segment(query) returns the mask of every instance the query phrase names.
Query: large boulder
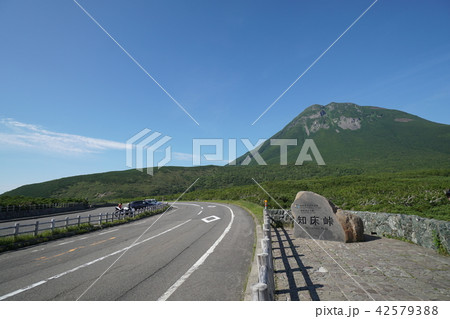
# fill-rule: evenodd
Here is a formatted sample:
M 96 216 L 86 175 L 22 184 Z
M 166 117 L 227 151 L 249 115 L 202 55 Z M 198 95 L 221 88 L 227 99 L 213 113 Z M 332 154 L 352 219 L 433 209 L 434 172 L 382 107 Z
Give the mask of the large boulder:
M 345 212 L 340 209 L 336 211 L 336 216 L 344 231 L 345 237 L 345 243 L 352 242 L 357 242 L 364 241 L 364 225 L 362 220 L 359 216 L 349 213 L 351 212 Z
M 295 220 L 294 225 L 294 236 L 302 238 L 310 238 L 322 240 L 328 240 L 346 242 L 364 241 L 364 226 L 361 218 L 350 213 L 341 211 L 330 201 L 321 195 L 307 191 L 298 192 L 291 208 L 292 213 Z

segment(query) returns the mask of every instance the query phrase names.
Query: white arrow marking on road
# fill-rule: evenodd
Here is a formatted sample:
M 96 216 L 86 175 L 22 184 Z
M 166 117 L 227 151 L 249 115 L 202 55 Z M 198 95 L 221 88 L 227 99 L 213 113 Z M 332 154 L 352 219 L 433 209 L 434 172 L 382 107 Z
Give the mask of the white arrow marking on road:
M 216 216 L 212 215 L 202 219 L 203 222 L 208 223 L 212 222 L 213 221 L 219 220 L 220 218 Z

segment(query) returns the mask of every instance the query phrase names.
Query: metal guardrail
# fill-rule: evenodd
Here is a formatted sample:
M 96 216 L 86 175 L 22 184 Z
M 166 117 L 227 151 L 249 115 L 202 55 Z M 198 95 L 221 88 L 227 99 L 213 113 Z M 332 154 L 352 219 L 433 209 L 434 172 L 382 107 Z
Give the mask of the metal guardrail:
M 262 253 L 257 255 L 258 267 L 258 282 L 252 286 L 252 301 L 274 301 L 274 295 L 275 290 L 274 273 L 273 258 L 272 249 L 271 232 L 270 223 L 270 218 L 266 210 L 262 213 L 264 214 L 263 235 L 264 237 L 261 241 Z
M 290 210 L 278 209 L 270 209 L 266 211 L 268 215 L 271 219 L 272 220 L 276 222 L 280 222 L 284 224 L 289 224 L 294 222 L 294 221 L 291 215 Z
M 29 224 L 17 223 L 13 226 L 4 227 L 0 227 L 0 233 L 0 237 L 4 237 L 17 236 L 23 234 L 33 234 L 36 236 L 40 233 L 50 230 L 53 231 L 58 228 L 66 228 L 70 226 L 78 226 L 85 224 L 101 225 L 103 223 L 124 219 L 127 217 L 133 217 L 149 211 L 156 211 L 164 208 L 168 206 L 167 204 L 149 206 L 129 213 L 123 212 L 102 213 L 95 215 L 81 216 L 79 215 L 73 218 L 67 217 L 63 219 L 52 219 L 48 222 L 41 222 L 37 220 L 35 223 Z M 5 234 L 1 234 L 6 230 L 11 230 L 11 232 Z

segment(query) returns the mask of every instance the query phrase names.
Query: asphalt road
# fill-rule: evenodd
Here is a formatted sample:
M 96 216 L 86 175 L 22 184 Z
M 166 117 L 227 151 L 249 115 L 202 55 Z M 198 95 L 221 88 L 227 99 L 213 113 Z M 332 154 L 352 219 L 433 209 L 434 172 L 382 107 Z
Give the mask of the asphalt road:
M 209 203 L 177 203 L 172 211 L 134 222 L 100 231 L 59 240 L 0 255 L 0 300 L 242 300 L 252 257 L 254 238 L 254 222 L 247 212 L 237 206 Z

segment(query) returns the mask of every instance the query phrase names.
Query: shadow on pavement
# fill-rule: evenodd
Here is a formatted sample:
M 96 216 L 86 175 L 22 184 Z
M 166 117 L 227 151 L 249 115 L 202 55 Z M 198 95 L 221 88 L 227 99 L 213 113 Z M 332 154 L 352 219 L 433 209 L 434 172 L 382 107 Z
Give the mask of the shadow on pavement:
M 364 236 L 364 241 L 367 242 L 381 239 L 381 237 L 372 235 L 364 234 L 365 238 Z
M 308 269 L 312 268 L 304 265 L 300 258 L 300 256 L 297 251 L 297 246 L 294 245 L 289 235 L 283 227 L 280 228 L 273 228 L 275 232 L 279 246 L 282 262 L 283 260 L 284 269 L 275 271 L 276 273 L 285 272 L 287 276 L 289 287 L 289 289 L 275 290 L 275 295 L 289 293 L 291 301 L 300 301 L 298 292 L 301 291 L 308 290 L 312 301 L 319 301 L 320 299 L 316 291 L 317 288 L 323 287 L 323 285 L 313 283 L 308 273 Z M 301 270 L 306 286 L 301 287 L 297 287 L 294 276 L 294 272 L 296 272 Z M 291 268 L 288 258 L 293 258 L 298 266 L 298 268 Z M 282 239 L 279 229 L 281 229 L 285 238 L 286 239 Z

